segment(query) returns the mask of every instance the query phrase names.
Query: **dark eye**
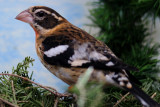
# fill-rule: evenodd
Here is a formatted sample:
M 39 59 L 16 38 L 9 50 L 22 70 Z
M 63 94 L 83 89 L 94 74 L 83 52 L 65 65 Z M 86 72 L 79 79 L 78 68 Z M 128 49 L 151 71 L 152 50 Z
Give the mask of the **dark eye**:
M 39 12 L 38 13 L 37 11 L 36 16 L 41 17 L 45 16 L 45 12 L 41 11 Z

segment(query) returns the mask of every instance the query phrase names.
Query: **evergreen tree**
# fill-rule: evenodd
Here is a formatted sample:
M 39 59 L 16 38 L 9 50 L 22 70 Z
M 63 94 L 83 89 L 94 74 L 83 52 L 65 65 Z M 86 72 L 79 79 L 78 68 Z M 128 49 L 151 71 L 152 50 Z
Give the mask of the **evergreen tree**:
M 91 4 L 95 7 L 90 11 L 91 15 L 90 18 L 94 24 L 93 26 L 97 26 L 100 30 L 99 36 L 97 38 L 101 40 L 107 44 L 111 48 L 115 54 L 125 62 L 138 68 L 140 72 L 131 72 L 136 78 L 142 82 L 141 88 L 149 95 L 153 97 L 153 99 L 160 103 L 160 80 L 156 75 L 159 71 L 157 64 L 159 61 L 156 57 L 158 54 L 158 50 L 160 45 L 152 42 L 151 37 L 152 32 L 149 32 L 148 25 L 149 20 L 154 23 L 156 18 L 159 18 L 160 14 L 159 7 L 160 7 L 159 0 L 100 0 Z M 103 89 L 103 84 L 95 83 L 87 83 L 92 69 L 87 70 L 85 74 L 77 83 L 71 92 L 76 93 L 77 97 L 76 105 L 73 96 L 66 96 L 57 92 L 57 91 L 50 87 L 43 86 L 34 82 L 32 76 L 32 72 L 30 76 L 28 71 L 29 65 L 31 65 L 33 61 L 30 57 L 26 57 L 24 61 L 18 64 L 17 67 L 12 69 L 12 74 L 0 74 L 0 107 L 8 107 L 12 106 L 17 107 L 17 106 L 28 107 L 50 107 L 54 106 L 63 107 L 76 107 L 77 104 L 80 107 L 118 107 L 141 107 L 142 105 L 133 96 L 122 90 L 118 88 L 114 87 Z
M 92 20 L 93 24 L 92 26 L 96 26 L 96 27 L 100 28 L 99 36 L 97 38 L 106 43 L 117 56 L 125 62 L 130 65 L 132 65 L 138 68 L 140 72 L 131 72 L 136 78 L 142 82 L 142 86 L 145 91 L 151 95 L 155 92 L 159 93 L 157 97 L 158 101 L 160 101 L 160 92 L 159 94 L 160 88 L 159 78 L 157 75 L 158 71 L 159 73 L 159 68 L 156 64 L 160 61 L 157 59 L 158 51 L 160 45 L 152 42 L 151 36 L 152 32 L 149 32 L 148 25 L 148 21 L 155 25 L 155 21 L 157 17 L 158 19 L 160 15 L 159 6 L 160 8 L 159 0 L 100 0 L 96 2 L 93 2 L 92 4 L 94 8 L 90 12 L 91 16 L 89 18 Z M 111 101 L 115 103 L 115 99 L 120 93 L 115 92 L 112 88 L 108 90 L 107 91 L 107 96 L 108 96 L 112 97 L 107 99 L 110 103 Z
M 154 80 L 157 79 L 153 74 L 158 73 L 159 69 L 156 64 L 160 61 L 155 57 L 159 54 L 158 53 L 159 44 L 157 44 L 153 43 L 150 37 L 152 33 L 148 31 L 148 22 L 151 17 L 153 20 L 149 22 L 155 22 L 155 18 L 158 17 L 159 13 L 159 1 L 157 0 L 129 0 L 131 1 L 125 0 L 99 0 L 99 2 L 95 2 L 92 4 L 96 7 L 94 9 L 90 11 L 91 15 L 90 19 L 93 21 L 95 27 L 95 25 L 100 28 L 100 31 L 98 39 L 99 39 L 106 43 L 112 50 L 117 56 L 127 63 L 136 67 L 139 68 L 140 72 L 136 72 L 135 74 L 138 79 L 141 80 L 148 78 L 150 78 Z

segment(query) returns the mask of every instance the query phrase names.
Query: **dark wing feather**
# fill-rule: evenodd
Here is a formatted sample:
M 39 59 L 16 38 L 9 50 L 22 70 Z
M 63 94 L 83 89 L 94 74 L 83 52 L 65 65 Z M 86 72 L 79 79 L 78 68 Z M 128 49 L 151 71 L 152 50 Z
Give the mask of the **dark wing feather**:
M 112 51 L 104 44 L 96 39 L 85 32 L 84 32 L 80 35 L 84 34 L 89 36 L 86 37 L 88 37 L 87 39 L 83 38 L 83 41 L 79 42 L 80 41 L 75 39 L 77 38 L 73 38 L 73 39 L 68 36 L 64 35 L 52 36 L 46 38 L 42 43 L 44 48 L 44 52 L 49 50 L 49 49 L 58 47 L 59 46 L 67 45 L 68 47 L 66 50 L 60 53 L 55 56 L 49 57 L 48 56 L 44 54 L 44 60 L 49 64 L 53 65 L 57 65 L 65 67 L 72 67 L 89 68 L 87 67 L 92 66 L 96 69 L 107 70 L 116 72 L 120 72 L 123 70 L 127 71 L 125 72 L 132 71 L 137 71 L 139 70 L 134 67 L 130 66 L 124 63 L 114 55 Z M 136 78 L 132 78 L 134 76 L 129 76 L 135 81 L 137 81 L 137 83 L 140 83 L 136 80 L 134 79 Z M 132 74 L 128 73 L 128 76 Z M 95 55 L 92 54 L 94 53 Z M 81 36 L 83 37 L 85 36 Z
M 94 44 L 87 42 L 89 43 L 79 43 L 74 40 L 71 40 L 71 39 L 64 36 L 65 35 L 62 35 L 58 36 L 53 36 L 46 38 L 43 42 L 44 52 L 47 51 L 52 48 L 56 48 L 56 47 L 64 45 L 68 45 L 68 48 L 63 52 L 52 57 L 46 57 L 48 56 L 44 54 L 44 60 L 50 64 L 59 64 L 62 66 L 63 66 L 67 65 L 68 67 L 73 66 L 68 63 L 69 62 L 73 62 L 77 60 L 83 60 L 86 62 L 84 63 L 83 63 L 78 66 L 78 63 L 76 67 L 83 67 L 88 68 L 86 67 L 92 66 L 97 69 L 112 70 L 120 71 L 123 69 L 128 71 L 133 70 L 133 71 L 137 71 L 138 70 L 134 67 L 132 67 L 124 63 L 119 59 L 115 56 L 109 53 L 112 53 L 107 50 L 105 50 L 105 47 L 101 47 L 101 45 L 98 47 L 101 48 L 101 52 L 98 51 L 98 48 L 96 49 Z M 71 58 L 72 56 L 77 57 L 72 60 Z M 114 65 L 110 65 L 110 64 L 107 66 L 108 63 L 112 63 Z M 92 55 L 93 51 L 94 53 L 99 55 Z M 102 57 L 103 55 L 104 59 Z M 81 55 L 84 54 L 86 55 Z M 107 59 L 109 60 L 106 60 Z
M 69 65 L 68 60 L 74 53 L 74 51 L 70 45 L 69 48 L 65 51 L 64 52 L 59 54 L 55 56 L 49 57 L 48 56 L 44 54 L 43 58 L 44 58 L 45 61 L 49 64 L 54 65 L 58 65 L 68 67 L 70 67 L 70 63 Z M 66 45 L 72 42 L 73 41 L 69 38 L 65 36 L 61 35 L 57 36 L 51 36 L 46 38 L 42 43 L 44 49 L 43 51 L 45 52 L 53 48 L 56 48 L 57 46 Z

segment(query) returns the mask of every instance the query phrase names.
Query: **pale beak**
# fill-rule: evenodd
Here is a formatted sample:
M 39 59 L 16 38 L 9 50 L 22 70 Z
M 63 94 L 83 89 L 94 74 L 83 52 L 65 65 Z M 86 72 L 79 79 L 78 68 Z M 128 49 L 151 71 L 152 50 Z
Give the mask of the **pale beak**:
M 29 12 L 29 10 L 25 10 L 23 11 L 19 14 L 17 15 L 15 19 L 25 22 L 31 24 L 33 23 L 33 17 Z

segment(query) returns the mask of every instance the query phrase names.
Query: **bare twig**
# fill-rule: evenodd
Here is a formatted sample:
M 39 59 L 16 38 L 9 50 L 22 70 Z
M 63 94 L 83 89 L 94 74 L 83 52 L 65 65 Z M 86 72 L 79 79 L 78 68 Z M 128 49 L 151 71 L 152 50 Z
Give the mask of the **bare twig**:
M 74 107 L 74 104 L 72 103 L 71 107 Z
M 17 101 L 17 103 L 28 103 L 30 101 Z
M 129 92 L 127 93 L 123 96 L 122 97 L 121 99 L 117 101 L 117 102 L 113 107 L 119 106 L 118 105 L 121 101 L 122 103 L 122 100 L 130 94 Z
M 48 86 L 44 86 L 55 91 L 57 91 L 55 88 Z
M 156 92 L 150 97 L 153 98 L 155 97 L 157 93 Z
M 59 100 L 59 97 L 58 96 L 55 100 L 54 107 L 58 107 L 57 106 Z
M 8 101 L 1 98 L 0 99 L 1 101 L 7 104 L 11 107 L 20 107 L 17 105 L 15 105 L 9 102 Z
M 54 88 L 49 86 L 45 86 L 45 87 L 53 90 L 54 91 L 58 91 Z M 39 88 L 39 86 L 34 86 L 34 88 Z M 26 87 L 26 89 L 29 89 L 33 87 L 31 87 Z
M 5 107 L 5 103 L 4 105 L 3 101 L 0 100 L 0 107 Z
M 4 75 L 16 77 L 23 79 L 23 80 L 31 82 L 31 83 L 36 85 L 47 90 L 53 94 L 59 97 L 69 97 L 71 95 L 69 94 L 63 94 L 59 93 L 56 91 L 54 91 L 46 87 L 31 80 L 25 77 L 20 76 L 15 74 L 1 73 L 0 74 L 0 75 Z
M 15 92 L 13 81 L 12 79 L 11 84 L 13 95 L 14 103 L 17 105 L 16 97 Z

